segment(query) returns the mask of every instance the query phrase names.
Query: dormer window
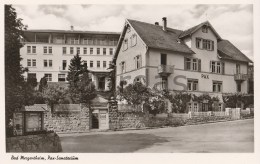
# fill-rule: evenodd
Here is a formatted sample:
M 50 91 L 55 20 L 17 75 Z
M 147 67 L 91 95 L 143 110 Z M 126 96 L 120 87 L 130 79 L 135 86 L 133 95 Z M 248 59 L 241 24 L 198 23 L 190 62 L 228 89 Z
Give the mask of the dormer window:
M 208 33 L 208 26 L 204 25 L 202 28 L 202 32 L 207 33 Z

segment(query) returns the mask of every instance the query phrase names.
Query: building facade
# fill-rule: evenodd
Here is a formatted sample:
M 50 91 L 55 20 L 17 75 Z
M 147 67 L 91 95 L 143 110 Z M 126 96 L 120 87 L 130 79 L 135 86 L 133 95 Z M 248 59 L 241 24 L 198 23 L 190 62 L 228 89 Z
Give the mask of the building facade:
M 20 50 L 20 54 L 23 59 L 21 62 L 22 66 L 29 68 L 29 72 L 25 74 L 25 77 L 31 76 L 36 77 L 38 82 L 39 82 L 41 78 L 45 76 L 48 82 L 54 82 L 67 83 L 66 78 L 69 70 L 70 60 L 78 53 L 84 62 L 88 67 L 88 69 L 91 73 L 93 81 L 97 89 L 103 91 L 108 89 L 108 67 L 111 62 L 120 34 L 112 32 L 102 32 L 80 31 L 75 31 L 72 26 L 70 30 L 28 30 L 24 31 L 24 41 L 23 39 L 24 46 Z
M 157 22 L 153 24 L 127 19 L 117 47 L 113 61 L 117 68 L 116 70 L 117 78 L 116 82 L 118 86 L 121 81 L 126 81 L 127 84 L 139 81 L 147 85 L 161 90 L 166 89 L 172 92 L 185 91 L 194 94 L 201 94 L 206 93 L 210 95 L 219 97 L 224 93 L 249 93 L 248 66 L 252 61 L 230 42 L 228 40 L 222 39 L 212 26 L 208 21 L 202 23 L 187 30 L 183 31 L 167 27 L 167 19 L 163 17 L 162 26 Z

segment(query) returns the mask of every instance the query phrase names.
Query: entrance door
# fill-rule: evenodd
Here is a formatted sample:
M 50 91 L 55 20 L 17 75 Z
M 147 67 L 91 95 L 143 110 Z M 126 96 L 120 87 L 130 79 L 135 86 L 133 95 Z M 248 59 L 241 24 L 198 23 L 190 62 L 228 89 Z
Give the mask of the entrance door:
M 103 91 L 105 88 L 105 77 L 99 77 L 98 80 L 98 90 L 99 90 Z
M 92 129 L 98 129 L 99 127 L 99 114 L 97 113 L 92 113 Z

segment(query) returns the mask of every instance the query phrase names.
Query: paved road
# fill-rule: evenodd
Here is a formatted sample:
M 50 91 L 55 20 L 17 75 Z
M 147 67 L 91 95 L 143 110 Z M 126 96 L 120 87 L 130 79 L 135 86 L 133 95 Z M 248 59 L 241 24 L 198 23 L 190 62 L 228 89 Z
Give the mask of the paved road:
M 207 124 L 186 126 L 180 127 L 166 128 L 143 130 L 137 130 L 113 132 L 100 132 L 83 134 L 61 135 L 61 141 L 63 152 L 90 152 L 95 153 L 99 152 L 104 153 L 115 153 L 138 152 L 159 153 L 174 152 L 183 153 L 191 152 L 200 153 L 198 152 L 206 153 L 217 152 L 221 153 L 230 152 L 254 152 L 254 120 L 243 120 L 227 122 Z

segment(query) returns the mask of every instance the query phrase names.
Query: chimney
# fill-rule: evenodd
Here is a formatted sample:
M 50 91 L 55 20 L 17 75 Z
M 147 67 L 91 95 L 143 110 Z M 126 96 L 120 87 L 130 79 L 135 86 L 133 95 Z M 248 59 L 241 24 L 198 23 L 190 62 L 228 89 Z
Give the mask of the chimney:
M 74 26 L 71 25 L 70 28 L 71 26 L 71 31 L 74 31 Z
M 164 17 L 162 19 L 163 26 L 163 30 L 166 31 L 167 31 L 167 19 L 168 18 Z
M 159 22 L 155 22 L 155 25 L 159 26 Z

